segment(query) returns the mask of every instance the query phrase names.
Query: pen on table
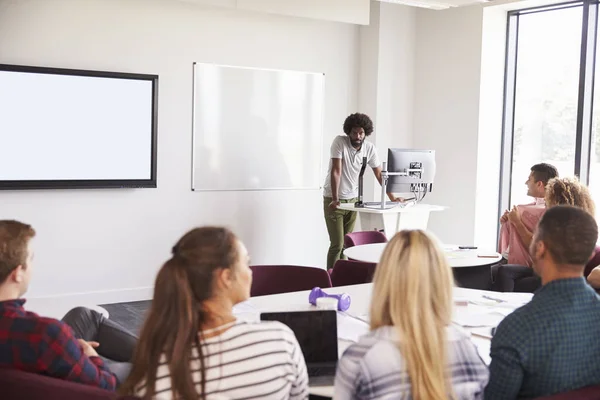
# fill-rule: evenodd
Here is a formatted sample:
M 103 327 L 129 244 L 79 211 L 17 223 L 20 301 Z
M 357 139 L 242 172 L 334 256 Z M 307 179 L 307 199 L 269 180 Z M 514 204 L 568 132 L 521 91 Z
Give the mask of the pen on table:
M 500 303 L 505 302 L 507 301 L 505 300 L 496 298 L 485 295 L 482 295 L 482 297 L 486 299 L 495 301 Z

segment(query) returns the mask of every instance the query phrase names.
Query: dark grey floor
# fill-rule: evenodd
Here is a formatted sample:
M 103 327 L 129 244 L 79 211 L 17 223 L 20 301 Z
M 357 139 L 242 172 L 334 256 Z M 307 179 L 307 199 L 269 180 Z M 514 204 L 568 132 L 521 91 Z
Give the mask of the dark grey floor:
M 142 301 L 122 303 L 99 305 L 109 311 L 109 318 L 122 326 L 131 332 L 139 335 L 140 330 L 145 319 L 145 316 L 150 307 L 151 301 Z

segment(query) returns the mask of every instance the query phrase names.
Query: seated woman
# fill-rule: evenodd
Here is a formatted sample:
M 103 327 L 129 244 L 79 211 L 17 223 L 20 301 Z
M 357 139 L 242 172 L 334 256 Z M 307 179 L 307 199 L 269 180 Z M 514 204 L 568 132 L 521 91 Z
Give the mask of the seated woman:
M 550 180 L 546 187 L 545 201 L 547 209 L 558 205 L 569 205 L 581 208 L 592 215 L 595 215 L 595 205 L 587 187 L 580 182 L 577 178 L 555 178 Z M 496 276 L 496 281 L 494 285 L 494 290 L 509 292 L 515 291 L 526 292 L 533 292 L 541 285 L 541 281 L 535 274 L 529 263 L 528 265 L 503 265 L 498 268 Z M 535 227 L 530 231 L 533 233 Z M 514 222 L 518 225 L 518 220 Z
M 144 399 L 237 399 L 244 398 L 277 399 L 304 399 L 308 397 L 308 376 L 301 349 L 292 331 L 286 326 L 278 322 L 248 323 L 237 320 L 231 311 L 234 305 L 249 298 L 252 277 L 247 250 L 232 232 L 224 228 L 205 227 L 195 229 L 184 235 L 172 249 L 172 256 L 159 271 L 155 283 L 152 305 L 143 328 L 135 351 L 131 373 L 121 389 L 121 393 L 138 395 Z
M 339 362 L 336 376 L 334 398 L 345 399 L 407 398 L 435 400 L 457 399 L 481 399 L 488 379 L 488 369 L 480 357 L 468 334 L 451 324 L 451 317 L 453 305 L 453 275 L 444 253 L 432 238 L 424 232 L 416 230 L 398 232 L 386 247 L 375 273 L 370 310 L 370 332 L 346 350 Z

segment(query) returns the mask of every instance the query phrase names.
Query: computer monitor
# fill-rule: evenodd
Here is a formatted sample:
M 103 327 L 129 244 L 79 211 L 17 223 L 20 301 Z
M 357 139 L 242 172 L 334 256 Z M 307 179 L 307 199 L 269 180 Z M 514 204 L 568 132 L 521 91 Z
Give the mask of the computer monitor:
M 402 193 L 431 192 L 436 170 L 435 155 L 435 150 L 429 150 L 389 148 L 388 153 L 387 171 L 391 173 L 396 172 L 408 172 L 407 176 L 390 175 L 388 180 L 387 191 L 394 193 Z M 419 169 L 422 171 L 413 171 Z

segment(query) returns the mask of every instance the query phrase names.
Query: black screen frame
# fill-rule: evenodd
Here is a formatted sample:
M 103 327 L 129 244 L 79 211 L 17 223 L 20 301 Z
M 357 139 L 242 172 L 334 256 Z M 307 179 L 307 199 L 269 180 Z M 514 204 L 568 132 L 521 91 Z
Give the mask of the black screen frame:
M 151 175 L 149 179 L 124 179 L 102 180 L 0 180 L 0 190 L 24 190 L 47 189 L 104 189 L 127 188 L 157 188 L 157 180 L 158 110 L 158 75 L 88 70 L 4 64 L 0 64 L 0 71 L 43 74 L 75 76 L 148 81 L 152 82 L 151 139 Z
M 334 310 L 308 310 L 306 311 L 283 311 L 261 312 L 260 317 L 261 321 L 275 321 L 280 322 L 286 325 L 294 332 L 302 351 L 307 365 L 314 366 L 323 366 L 334 364 L 338 361 L 338 343 L 337 320 L 337 312 Z M 330 330 L 320 331 L 317 328 L 323 328 L 325 325 L 329 325 Z M 306 320 L 311 320 L 306 326 L 301 324 Z M 319 342 L 319 348 L 309 348 L 314 346 Z M 323 350 L 322 353 L 315 350 Z

